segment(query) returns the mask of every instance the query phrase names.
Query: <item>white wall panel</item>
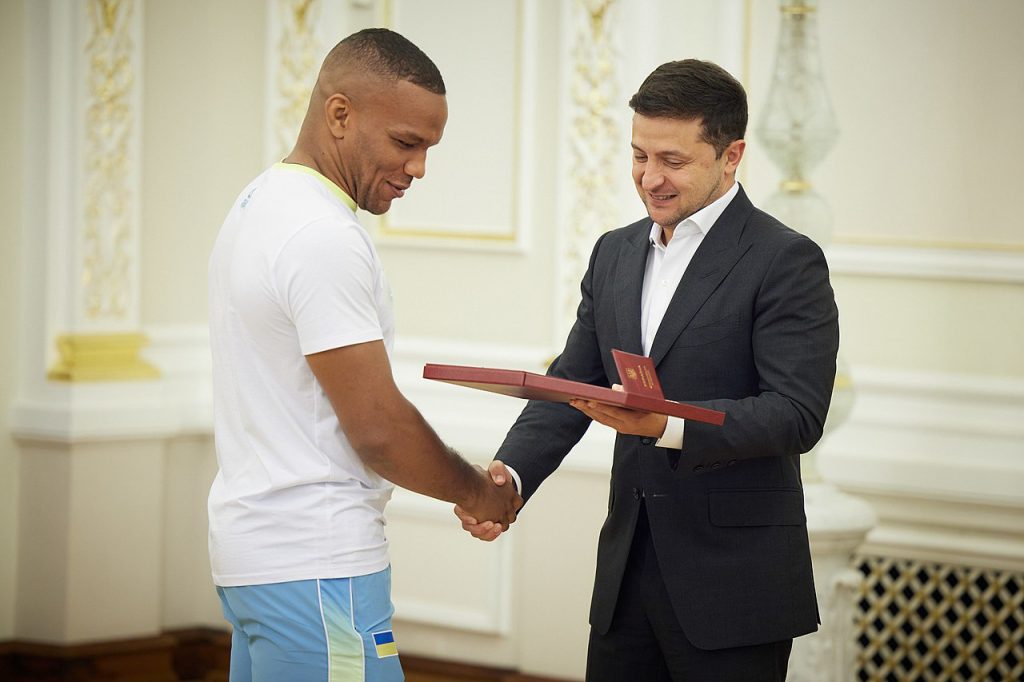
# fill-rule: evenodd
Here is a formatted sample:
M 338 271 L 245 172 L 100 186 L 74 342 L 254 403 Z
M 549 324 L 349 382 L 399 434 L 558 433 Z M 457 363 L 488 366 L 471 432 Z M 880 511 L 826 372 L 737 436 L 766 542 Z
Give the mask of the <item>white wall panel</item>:
M 550 342 L 556 254 L 552 241 L 562 228 L 555 205 L 559 190 L 556 170 L 559 144 L 559 74 L 563 56 L 559 41 L 561 3 L 520 0 L 512 2 L 473 4 L 477 24 L 470 25 L 445 10 L 449 3 L 427 1 L 426 6 L 438 8 L 428 35 L 412 24 L 407 32 L 437 62 L 448 84 L 450 120 L 444 140 L 428 154 L 426 179 L 392 207 L 386 226 L 400 229 L 406 220 L 421 221 L 422 216 L 409 200 L 432 202 L 427 213 L 444 216 L 443 231 L 428 230 L 433 219 L 418 222 L 421 229 L 400 235 L 377 230 L 378 247 L 394 292 L 399 334 L 517 345 Z M 461 205 L 479 191 L 500 193 L 495 206 L 481 217 L 492 230 L 488 238 L 466 219 Z M 431 189 L 431 181 L 444 182 L 447 174 L 439 160 L 446 154 L 453 158 L 474 158 L 473 165 L 458 168 L 459 177 L 469 177 L 452 191 Z M 499 60 L 507 74 L 516 58 L 517 83 L 499 71 L 490 84 L 462 83 L 460 73 L 483 77 L 477 70 Z M 477 45 L 475 32 L 494 37 L 496 48 L 477 55 L 462 45 Z M 506 89 L 500 97 L 475 95 L 490 88 Z M 402 22 L 403 8 L 412 2 L 394 5 L 395 22 Z M 506 9 L 481 17 L 480 6 Z M 468 137 L 459 142 L 458 127 L 467 125 Z M 457 59 L 439 57 L 460 49 Z M 452 232 L 449 225 L 461 225 L 462 233 Z M 498 21 L 507 15 L 512 23 Z
M 508 537 L 497 543 L 481 543 L 463 532 L 450 504 L 397 489 L 387 511 L 387 534 L 390 546 L 396 617 L 402 621 L 490 635 L 510 635 L 511 607 L 515 589 L 512 561 L 515 537 Z
M 387 5 L 389 26 L 414 42 L 438 65 L 446 84 L 449 116 L 442 144 L 429 151 L 426 177 L 415 181 L 412 191 L 379 220 L 380 235 L 386 239 L 410 237 L 431 240 L 470 240 L 515 246 L 519 230 L 520 158 L 523 144 L 521 112 L 524 94 L 522 71 L 524 39 L 523 0 L 499 0 L 483 3 L 467 0 L 391 0 Z

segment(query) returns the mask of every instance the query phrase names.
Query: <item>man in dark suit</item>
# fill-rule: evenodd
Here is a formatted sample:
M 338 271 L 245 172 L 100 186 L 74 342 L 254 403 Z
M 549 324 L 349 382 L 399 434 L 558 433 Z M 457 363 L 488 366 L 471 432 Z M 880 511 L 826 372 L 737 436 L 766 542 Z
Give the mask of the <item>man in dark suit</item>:
M 601 531 L 590 619 L 588 681 L 695 680 L 751 682 L 784 679 L 793 638 L 816 630 L 818 622 L 798 458 L 820 439 L 832 391 L 838 342 L 838 315 L 824 257 L 817 244 L 754 207 L 734 178 L 745 148 L 746 98 L 742 86 L 722 68 L 707 62 L 688 60 L 661 65 L 645 81 L 632 99 L 633 178 L 649 217 L 600 237 L 581 286 L 582 300 L 565 348 L 548 370 L 549 375 L 605 386 L 621 383 L 610 351 L 615 348 L 652 357 L 666 397 L 726 412 L 722 427 L 578 400 L 569 405 L 531 400 L 508 434 L 490 470 L 498 482 L 510 475 L 527 501 L 595 420 L 617 430 L 607 518 Z M 476 520 L 457 510 L 465 528 L 481 539 L 494 539 L 503 528 Z

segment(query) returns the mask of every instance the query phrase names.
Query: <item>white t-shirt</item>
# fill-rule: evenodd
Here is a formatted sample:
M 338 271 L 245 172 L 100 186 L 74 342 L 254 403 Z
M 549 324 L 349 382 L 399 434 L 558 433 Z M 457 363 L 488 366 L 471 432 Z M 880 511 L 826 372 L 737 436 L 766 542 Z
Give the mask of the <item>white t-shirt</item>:
M 227 216 L 216 241 L 209 264 L 210 333 L 213 356 L 215 437 L 219 470 L 209 496 L 209 548 L 214 582 L 220 587 L 363 575 L 382 570 L 389 564 L 383 512 L 394 486 L 365 466 L 346 439 L 329 401 L 304 356 L 333 348 L 382 339 L 390 353 L 393 334 L 391 293 L 370 238 L 354 217 L 354 202 L 322 175 L 304 166 L 279 163 L 264 172 L 245 188 Z

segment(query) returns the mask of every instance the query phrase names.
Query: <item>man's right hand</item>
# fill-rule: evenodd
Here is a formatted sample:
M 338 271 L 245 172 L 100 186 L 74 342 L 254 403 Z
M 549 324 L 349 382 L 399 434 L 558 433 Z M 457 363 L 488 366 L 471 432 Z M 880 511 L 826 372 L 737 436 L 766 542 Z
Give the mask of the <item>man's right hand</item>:
M 461 522 L 463 529 L 478 539 L 489 541 L 496 539 L 516 518 L 516 512 L 523 506 L 523 500 L 516 491 L 514 484 L 510 484 L 511 477 L 501 461 L 496 460 L 491 462 L 486 473 L 481 468 L 480 472 L 485 478 L 483 503 L 477 503 L 472 508 L 468 505 L 456 505 L 454 511 Z M 501 508 L 498 516 L 490 515 L 486 507 L 487 504 L 498 504 Z

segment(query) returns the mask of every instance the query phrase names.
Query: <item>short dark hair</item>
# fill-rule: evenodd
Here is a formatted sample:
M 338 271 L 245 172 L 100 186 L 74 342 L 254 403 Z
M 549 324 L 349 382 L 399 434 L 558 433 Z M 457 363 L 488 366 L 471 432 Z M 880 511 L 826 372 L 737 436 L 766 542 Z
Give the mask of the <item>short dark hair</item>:
M 330 67 L 344 63 L 357 63 L 361 69 L 386 79 L 406 80 L 435 94 L 446 95 L 446 89 L 443 79 L 436 65 L 420 48 L 398 33 L 385 28 L 368 28 L 357 32 L 343 39 L 330 51 L 325 59 L 325 66 Z
M 748 118 L 746 95 L 742 85 L 723 68 L 711 62 L 692 59 L 664 63 L 649 75 L 629 101 L 629 105 L 635 112 L 644 116 L 702 121 L 702 139 L 713 146 L 719 158 L 731 142 L 744 137 Z

